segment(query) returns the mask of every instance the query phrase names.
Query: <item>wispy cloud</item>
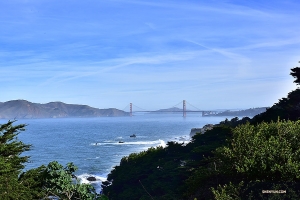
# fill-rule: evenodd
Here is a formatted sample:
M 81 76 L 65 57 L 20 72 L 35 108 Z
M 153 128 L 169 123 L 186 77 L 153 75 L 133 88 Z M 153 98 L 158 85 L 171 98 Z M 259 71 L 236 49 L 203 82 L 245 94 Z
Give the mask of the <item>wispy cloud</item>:
M 248 58 L 239 54 L 234 53 L 227 50 L 216 48 L 211 48 L 203 45 L 194 41 L 189 40 L 185 40 L 187 41 L 202 47 L 209 50 L 213 52 L 216 52 L 226 57 L 234 60 L 240 62 L 249 62 L 252 61 Z
M 290 39 L 279 39 L 270 41 L 257 43 L 244 46 L 241 46 L 237 48 L 234 49 L 236 50 L 252 50 L 261 48 L 276 47 L 283 47 L 283 46 L 299 44 L 300 42 L 300 38 L 298 37 Z
M 154 2 L 146 1 L 140 0 L 142 1 L 130 0 L 111 0 L 111 1 L 129 4 L 133 4 L 147 6 L 166 8 L 185 10 L 202 11 L 222 14 L 235 15 L 243 16 L 260 17 L 270 17 L 281 16 L 277 13 L 268 12 L 261 10 L 252 8 L 248 6 L 246 6 L 230 3 L 220 2 L 214 1 L 212 5 L 211 3 L 197 2 L 197 3 L 185 1 L 185 2 L 178 1 L 175 3 L 174 1 L 164 2 Z
M 153 96 L 164 99 L 173 99 L 192 98 L 201 100 L 199 93 L 208 93 L 211 99 L 220 99 L 219 96 L 226 96 L 226 90 L 232 88 L 230 95 L 225 103 L 242 98 L 237 91 L 253 87 L 251 95 L 258 99 L 260 95 L 255 95 L 255 90 L 264 90 L 257 85 L 262 84 L 266 94 L 271 94 L 265 88 L 277 80 L 282 83 L 289 77 L 289 67 L 297 65 L 300 43 L 298 22 L 300 3 L 294 0 L 288 2 L 222 1 L 205 2 L 193 1 L 180 1 L 118 0 L 79 2 L 54 0 L 50 2 L 29 1 L 22 4 L 18 1 L 0 2 L 0 87 L 4 98 L 28 98 L 48 101 L 53 99 L 62 101 L 67 100 L 81 101 L 85 104 L 100 104 L 100 99 L 108 104 L 118 102 L 114 99 L 123 99 L 128 103 L 132 99 L 153 100 Z M 212 102 L 206 99 L 208 104 Z
M 95 62 L 84 64 L 79 68 L 80 70 L 58 72 L 58 74 L 48 79 L 39 86 L 55 83 L 60 83 L 69 81 L 85 77 L 94 76 L 98 74 L 102 74 L 108 72 L 121 68 L 127 67 L 131 65 L 144 65 L 146 66 L 159 64 L 171 62 L 187 60 L 193 58 L 196 54 L 196 52 L 183 52 L 185 53 L 170 54 L 160 55 L 140 56 L 124 58 L 115 59 L 107 60 L 100 62 Z M 117 64 L 110 64 L 112 63 L 119 63 Z M 144 71 L 148 71 L 145 68 Z

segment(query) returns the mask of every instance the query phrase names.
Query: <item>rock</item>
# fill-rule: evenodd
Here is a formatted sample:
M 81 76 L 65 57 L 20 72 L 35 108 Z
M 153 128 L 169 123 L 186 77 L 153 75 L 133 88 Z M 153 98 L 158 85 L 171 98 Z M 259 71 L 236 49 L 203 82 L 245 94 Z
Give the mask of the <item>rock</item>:
M 190 133 L 190 137 L 191 137 L 198 133 L 203 134 L 208 130 L 211 130 L 212 129 L 214 125 L 212 124 L 207 124 L 205 125 L 201 128 L 192 128 Z
M 91 176 L 86 179 L 89 181 L 96 181 L 96 178 L 92 176 Z
M 197 133 L 202 133 L 202 128 L 192 128 L 190 133 L 190 137 L 192 137 Z

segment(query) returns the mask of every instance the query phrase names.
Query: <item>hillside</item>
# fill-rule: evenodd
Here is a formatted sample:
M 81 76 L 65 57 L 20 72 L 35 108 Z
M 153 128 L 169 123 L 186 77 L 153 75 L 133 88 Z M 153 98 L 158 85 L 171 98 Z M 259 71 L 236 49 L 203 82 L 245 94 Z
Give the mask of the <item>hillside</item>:
M 178 113 L 183 112 L 183 109 L 175 107 L 171 107 L 173 108 L 161 109 L 151 112 L 154 113 Z
M 103 117 L 107 116 L 111 117 L 122 116 L 129 116 L 129 113 L 113 108 L 105 109 L 99 109 L 95 108 L 85 105 L 67 104 L 62 102 L 52 102 L 44 104 L 34 103 L 24 100 L 14 100 L 0 103 L 0 119 L 9 119 L 14 118 L 18 119 L 31 118 L 61 118 L 84 117 Z
M 233 111 L 227 110 L 223 112 L 215 114 L 214 116 L 235 116 L 233 117 L 242 116 L 254 116 L 264 112 L 267 110 L 267 107 L 260 107 L 258 108 L 252 108 L 243 110 Z M 210 114 L 209 116 L 211 116 Z

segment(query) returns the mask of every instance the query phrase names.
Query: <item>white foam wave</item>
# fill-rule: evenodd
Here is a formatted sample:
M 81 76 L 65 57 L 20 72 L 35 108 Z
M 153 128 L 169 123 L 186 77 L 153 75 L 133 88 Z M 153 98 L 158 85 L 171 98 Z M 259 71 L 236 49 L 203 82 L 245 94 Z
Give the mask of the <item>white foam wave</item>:
M 101 142 L 97 143 L 91 143 L 90 145 L 96 146 L 105 144 L 103 143 L 99 143 Z
M 161 141 L 163 140 L 157 140 L 153 141 L 128 141 L 130 142 L 124 141 L 124 143 L 120 143 L 118 142 L 119 143 L 114 143 L 112 144 L 119 145 L 154 145 L 161 144 Z
M 101 193 L 102 188 L 101 186 L 102 182 L 107 181 L 107 178 L 103 176 L 93 175 L 95 174 L 89 174 L 85 173 L 85 174 L 78 175 L 77 178 L 79 179 L 79 183 L 82 184 L 89 184 L 93 185 L 96 190 L 97 193 Z M 89 181 L 88 179 L 90 178 L 94 178 L 96 180 Z M 106 174 L 105 176 L 107 176 Z
M 184 143 L 184 145 L 186 145 L 191 142 L 191 137 L 190 139 L 189 135 L 185 135 L 183 136 L 179 136 L 174 138 L 172 141 L 180 143 Z
M 78 175 L 77 178 L 78 178 L 80 183 L 83 184 L 89 184 L 94 183 L 99 184 L 97 183 L 102 184 L 100 183 L 107 180 L 107 178 L 95 175 L 84 173 L 86 174 Z M 93 177 L 97 180 L 93 181 L 89 181 L 88 179 L 89 177 Z
M 113 140 L 104 140 L 104 142 L 113 142 Z
M 148 138 L 148 136 L 146 136 L 136 135 L 137 138 Z
M 90 158 L 86 158 L 83 160 L 90 160 L 99 159 L 99 157 L 94 157 Z
M 164 141 L 160 139 L 159 140 L 151 141 L 123 141 L 122 139 L 122 142 L 102 142 L 96 143 L 92 143 L 90 144 L 96 146 L 99 145 L 157 145 L 165 147 L 166 145 Z

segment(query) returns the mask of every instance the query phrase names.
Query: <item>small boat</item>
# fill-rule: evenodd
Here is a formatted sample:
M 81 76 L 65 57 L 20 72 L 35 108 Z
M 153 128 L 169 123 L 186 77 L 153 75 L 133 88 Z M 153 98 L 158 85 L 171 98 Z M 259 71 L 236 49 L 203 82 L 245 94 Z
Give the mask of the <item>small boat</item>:
M 119 143 L 124 143 L 124 141 L 119 141 Z
M 129 136 L 131 137 L 136 137 L 136 135 L 134 134 L 132 135 Z

